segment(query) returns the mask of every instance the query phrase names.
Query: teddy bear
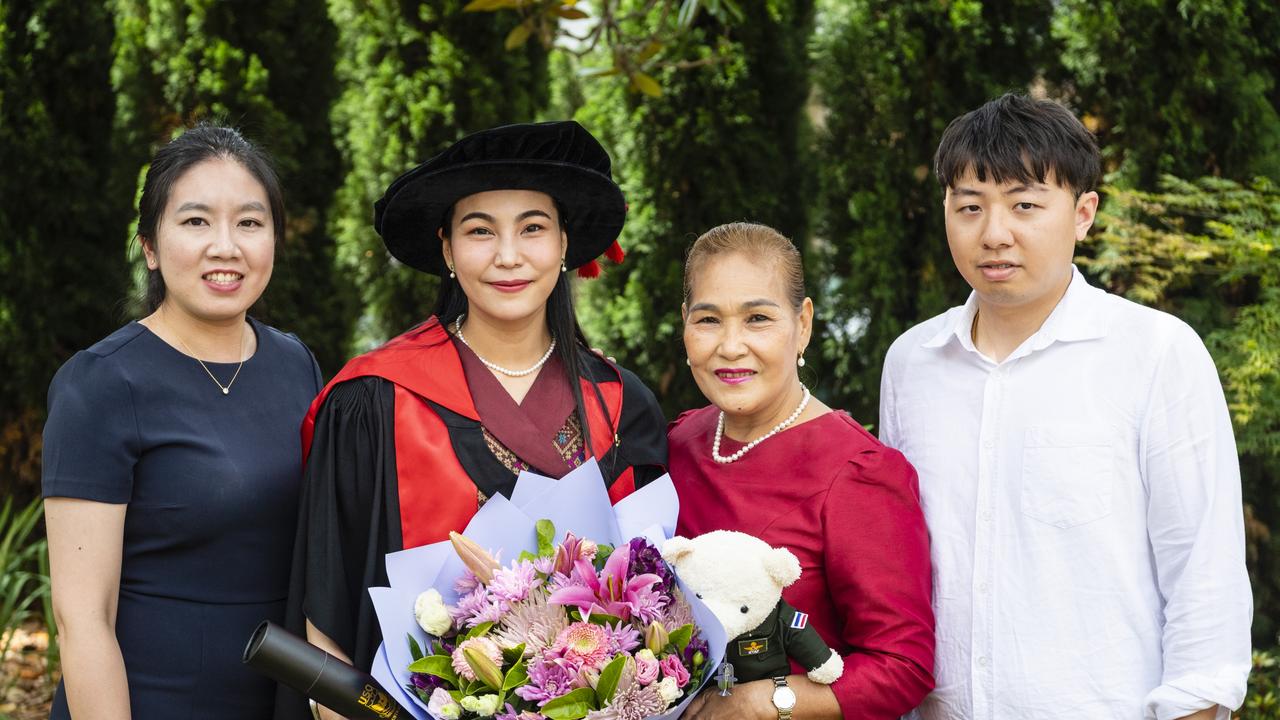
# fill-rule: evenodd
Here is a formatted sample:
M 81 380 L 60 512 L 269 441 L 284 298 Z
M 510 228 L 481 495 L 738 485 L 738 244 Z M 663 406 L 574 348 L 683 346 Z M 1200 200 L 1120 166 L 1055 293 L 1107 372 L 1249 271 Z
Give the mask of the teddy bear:
M 730 640 L 725 656 L 739 682 L 787 676 L 790 672 L 789 656 L 805 667 L 810 681 L 825 684 L 833 683 L 843 673 L 843 661 L 808 623 L 808 616 L 782 599 L 782 590 L 800 578 L 801 568 L 795 555 L 784 548 L 774 548 L 758 538 L 740 532 L 720 530 L 707 533 L 694 538 L 673 537 L 662 544 L 661 555 L 676 571 L 687 587 L 699 597 L 722 623 Z

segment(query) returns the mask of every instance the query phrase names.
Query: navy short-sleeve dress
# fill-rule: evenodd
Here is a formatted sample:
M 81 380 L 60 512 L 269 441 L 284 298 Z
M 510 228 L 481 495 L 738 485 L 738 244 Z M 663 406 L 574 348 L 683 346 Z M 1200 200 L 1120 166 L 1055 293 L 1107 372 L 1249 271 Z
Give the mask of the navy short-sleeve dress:
M 258 340 L 255 354 L 245 361 L 229 393 L 224 395 L 196 360 L 176 350 L 138 322 L 131 323 L 67 361 L 49 387 L 49 416 L 44 430 L 43 495 L 127 505 L 116 630 L 127 674 L 133 717 L 183 720 L 270 718 L 275 684 L 241 665 L 241 653 L 253 628 L 264 619 L 283 622 L 296 524 L 301 466 L 300 425 L 309 404 L 322 387 L 319 370 L 309 350 L 296 338 L 250 319 Z M 231 379 L 239 363 L 206 363 L 223 384 Z M 61 686 L 53 703 L 52 719 L 70 718 Z

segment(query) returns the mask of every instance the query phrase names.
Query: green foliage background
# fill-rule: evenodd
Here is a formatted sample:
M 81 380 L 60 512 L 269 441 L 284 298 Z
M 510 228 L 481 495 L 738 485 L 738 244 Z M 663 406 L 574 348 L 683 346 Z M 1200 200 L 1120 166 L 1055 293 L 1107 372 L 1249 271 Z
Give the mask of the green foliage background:
M 371 227 L 372 204 L 392 178 L 468 132 L 508 122 L 575 117 L 606 142 L 630 205 L 623 264 L 580 286 L 582 319 L 594 341 L 646 379 L 671 415 L 703 402 L 684 369 L 678 313 L 684 252 L 695 236 L 717 223 L 748 219 L 775 225 L 801 246 L 820 319 L 804 377 L 826 401 L 874 425 L 880 365 L 886 347 L 901 331 L 966 297 L 943 241 L 940 191 L 929 169 L 933 149 L 948 120 L 1007 90 L 1060 98 L 1080 114 L 1103 143 L 1108 182 L 1099 229 L 1080 249 L 1082 269 L 1114 291 L 1183 316 L 1203 334 L 1219 365 L 1237 429 L 1244 473 L 1259 645 L 1274 646 L 1280 619 L 1280 538 L 1272 539 L 1280 513 L 1280 272 L 1274 249 L 1280 240 L 1280 7 L 1270 0 L 740 0 L 743 19 L 726 28 L 706 13 L 662 51 L 695 67 L 655 69 L 660 97 L 630 93 L 622 77 L 581 78 L 582 65 L 608 66 L 606 47 L 580 61 L 532 41 L 508 51 L 503 41 L 521 20 L 514 12 L 463 13 L 463 0 L 105 0 L 0 0 L 0 452 L 0 495 L 35 495 L 45 387 L 62 361 L 132 317 L 137 268 L 130 237 L 135 191 L 149 153 L 187 123 L 210 117 L 240 126 L 277 156 L 291 216 L 270 290 L 257 314 L 308 341 L 329 374 L 347 357 L 426 317 L 436 281 L 404 269 L 386 254 Z

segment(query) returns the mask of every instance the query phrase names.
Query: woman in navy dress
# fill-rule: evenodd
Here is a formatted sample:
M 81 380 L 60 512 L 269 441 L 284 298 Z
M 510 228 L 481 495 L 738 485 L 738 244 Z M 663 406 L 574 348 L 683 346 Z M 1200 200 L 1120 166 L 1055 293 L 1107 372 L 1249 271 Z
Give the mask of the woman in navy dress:
M 297 339 L 245 315 L 266 288 L 285 221 L 282 193 L 268 158 L 234 130 L 200 125 L 159 150 L 148 171 L 140 201 L 138 233 L 149 272 L 147 301 L 151 312 L 70 359 L 56 374 L 49 391 L 49 416 L 44 433 L 43 483 L 54 601 L 64 675 L 53 705 L 52 718 L 261 718 L 270 716 L 275 684 L 246 670 L 239 659 L 250 631 L 264 618 L 282 622 L 296 520 L 300 472 L 300 421 L 322 382 L 311 352 Z

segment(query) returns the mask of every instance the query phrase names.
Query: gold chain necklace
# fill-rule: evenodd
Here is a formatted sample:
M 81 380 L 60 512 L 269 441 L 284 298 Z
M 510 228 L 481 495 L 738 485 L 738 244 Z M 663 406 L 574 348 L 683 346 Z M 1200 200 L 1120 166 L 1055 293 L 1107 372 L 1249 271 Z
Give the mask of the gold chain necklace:
M 172 327 L 170 330 L 183 348 L 192 358 L 196 360 L 205 371 L 211 379 L 219 388 L 223 395 L 228 395 L 230 390 L 245 362 L 244 356 L 244 327 L 242 324 L 242 332 L 240 342 L 240 349 L 242 358 L 231 380 L 224 386 L 214 375 L 207 366 L 190 348 L 176 331 Z

